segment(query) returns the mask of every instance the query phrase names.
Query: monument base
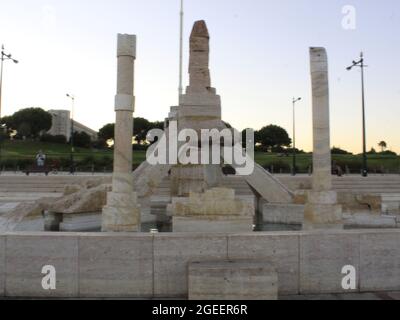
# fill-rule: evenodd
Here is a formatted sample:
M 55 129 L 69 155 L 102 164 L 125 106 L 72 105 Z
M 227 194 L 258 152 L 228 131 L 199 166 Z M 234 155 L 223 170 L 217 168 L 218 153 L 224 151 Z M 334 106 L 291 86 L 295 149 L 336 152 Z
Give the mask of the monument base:
M 324 191 L 320 192 L 310 191 L 308 194 L 308 202 L 305 207 L 305 213 L 303 226 L 303 230 L 328 229 L 343 229 L 344 227 L 342 210 L 342 206 L 337 204 L 337 193 L 334 191 Z
M 141 232 L 141 212 L 140 208 L 137 204 L 137 193 L 112 193 L 111 191 L 108 195 L 107 207 L 106 205 L 103 209 L 102 216 L 102 232 Z
M 183 232 L 192 233 L 242 233 L 253 232 L 253 226 L 254 222 L 252 217 L 231 217 L 233 218 L 225 217 L 173 217 L 173 232 L 178 233 L 185 233 Z
M 247 232 L 252 232 L 253 228 L 255 209 L 254 203 L 242 200 L 237 200 L 235 196 L 235 190 L 224 188 L 214 188 L 202 193 L 191 193 L 189 198 L 173 198 L 172 204 L 168 206 L 168 211 L 173 217 L 173 232 L 210 232 L 214 233 Z

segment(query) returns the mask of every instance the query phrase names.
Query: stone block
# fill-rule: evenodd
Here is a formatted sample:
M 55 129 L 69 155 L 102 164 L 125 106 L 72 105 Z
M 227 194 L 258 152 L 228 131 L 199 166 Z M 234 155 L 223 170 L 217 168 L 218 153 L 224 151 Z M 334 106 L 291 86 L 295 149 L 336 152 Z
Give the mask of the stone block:
M 139 207 L 126 208 L 128 207 L 114 207 L 104 206 L 102 213 L 102 232 L 140 232 L 140 223 L 141 213 Z
M 180 109 L 179 113 L 179 117 L 182 118 L 201 118 L 205 117 L 221 119 L 221 112 L 222 112 L 220 107 L 208 107 L 200 106 L 202 107 L 194 106 L 185 106 Z
M 285 233 L 261 233 L 244 235 L 232 235 L 228 237 L 228 255 L 229 259 L 248 259 L 252 260 L 257 259 L 265 259 L 275 267 L 278 274 L 279 294 L 285 295 L 292 294 L 294 295 L 299 293 L 299 234 L 295 233 Z
M 253 217 L 221 217 L 215 216 L 210 218 L 194 217 L 173 217 L 173 232 L 178 233 L 202 233 L 229 233 L 252 232 L 254 222 Z
M 124 297 L 135 298 L 142 298 L 151 297 L 153 293 L 153 238 L 151 235 L 109 234 L 103 234 L 99 235 L 85 235 L 80 237 L 79 254 L 79 275 L 80 297 L 111 297 L 120 298 Z
M 207 93 L 209 94 L 197 93 L 190 93 L 192 94 L 182 95 L 180 97 L 180 104 L 183 108 L 188 107 L 214 106 L 219 109 L 221 105 L 221 100 L 220 96 L 213 94 Z
M 364 292 L 387 291 L 400 291 L 400 231 L 395 230 L 391 231 L 384 231 L 374 232 L 372 231 L 361 235 L 360 253 L 361 259 L 360 273 L 361 281 L 361 291 Z
M 48 233 L 39 234 L 8 234 L 6 246 L 6 297 L 18 297 L 53 298 L 57 298 L 61 297 L 65 298 L 78 296 L 78 237 L 71 234 L 62 234 L 56 235 Z M 42 286 L 42 281 L 45 276 L 42 272 L 44 266 L 53 266 L 56 271 L 56 290 L 45 290 Z
M 221 259 L 227 259 L 227 237 L 223 235 L 209 234 L 196 235 L 188 234 L 160 234 L 154 236 L 154 296 L 160 298 L 188 298 L 188 262 L 195 261 Z
M 294 224 L 301 225 L 304 220 L 304 205 L 290 204 L 271 204 L 267 203 L 262 206 L 263 219 L 264 223 L 290 224 Z
M 91 213 L 93 214 L 87 213 L 89 214 L 63 214 L 63 221 L 60 225 L 60 232 L 85 232 L 100 231 L 102 222 L 101 221 L 101 213 Z
M 342 274 L 342 268 L 348 265 L 354 266 L 359 276 L 360 264 L 359 249 L 360 251 L 359 234 L 356 232 L 333 232 L 329 233 L 325 232 L 314 232 L 300 235 L 300 294 L 307 294 L 336 293 L 348 293 L 353 291 L 347 291 L 342 288 L 342 281 L 345 275 Z M 357 278 L 357 289 L 354 291 L 359 291 L 359 278 Z
M 226 261 L 198 262 L 193 262 L 189 264 L 189 300 L 207 301 L 212 300 L 221 300 L 226 301 L 233 300 L 237 301 L 248 300 L 278 300 L 278 276 L 274 267 L 265 261 Z
M 136 57 L 136 35 L 122 34 L 118 34 L 118 44 L 117 55 L 118 57 L 123 56 L 129 56 Z

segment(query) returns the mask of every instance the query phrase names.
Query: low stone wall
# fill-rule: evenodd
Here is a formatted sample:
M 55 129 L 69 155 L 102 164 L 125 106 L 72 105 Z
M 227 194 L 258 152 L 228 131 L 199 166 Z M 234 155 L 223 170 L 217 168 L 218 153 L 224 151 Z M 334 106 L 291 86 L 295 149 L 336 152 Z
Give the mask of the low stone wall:
M 223 259 L 261 259 L 274 266 L 278 273 L 279 294 L 313 294 L 350 292 L 342 289 L 342 267 L 349 265 L 354 266 L 357 273 L 357 288 L 354 292 L 400 291 L 400 230 L 358 230 L 356 231 L 260 233 L 238 234 L 100 234 L 64 233 L 12 233 L 0 235 L 0 296 L 13 297 L 85 297 L 178 298 L 188 298 L 188 266 L 191 261 L 205 261 Z M 42 288 L 43 266 L 53 266 L 56 271 L 56 290 L 46 290 Z

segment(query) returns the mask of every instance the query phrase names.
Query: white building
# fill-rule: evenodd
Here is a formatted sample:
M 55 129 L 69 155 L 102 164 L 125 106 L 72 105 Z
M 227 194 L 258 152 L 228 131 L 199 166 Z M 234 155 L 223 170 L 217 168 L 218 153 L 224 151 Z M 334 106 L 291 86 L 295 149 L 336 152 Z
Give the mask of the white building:
M 67 110 L 50 110 L 48 111 L 52 116 L 52 126 L 48 133 L 52 135 L 62 135 L 66 137 L 68 142 L 71 136 L 71 115 L 70 117 L 71 112 Z M 97 132 L 82 124 L 74 120 L 74 132 L 85 132 L 90 136 L 92 140 L 96 140 L 98 136 Z

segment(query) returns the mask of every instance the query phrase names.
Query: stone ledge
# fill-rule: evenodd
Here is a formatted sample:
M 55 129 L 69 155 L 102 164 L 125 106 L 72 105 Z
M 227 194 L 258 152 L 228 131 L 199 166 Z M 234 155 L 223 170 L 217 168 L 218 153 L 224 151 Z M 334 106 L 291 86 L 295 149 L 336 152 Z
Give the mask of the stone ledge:
M 188 282 L 189 300 L 277 300 L 278 296 L 278 276 L 276 271 L 272 264 L 265 261 L 225 260 L 220 261 L 200 262 L 191 262 L 189 265 Z

